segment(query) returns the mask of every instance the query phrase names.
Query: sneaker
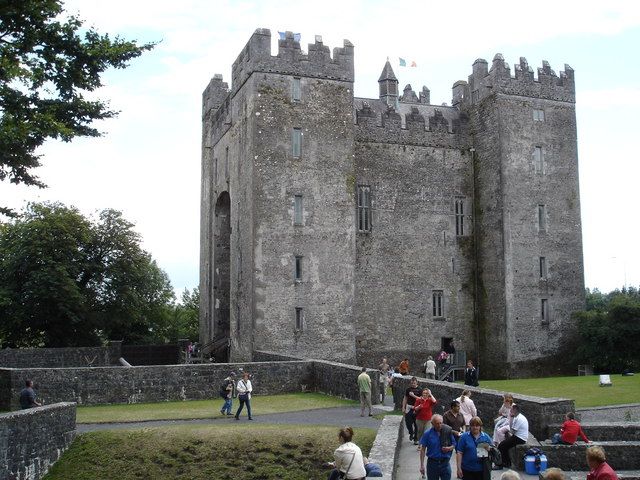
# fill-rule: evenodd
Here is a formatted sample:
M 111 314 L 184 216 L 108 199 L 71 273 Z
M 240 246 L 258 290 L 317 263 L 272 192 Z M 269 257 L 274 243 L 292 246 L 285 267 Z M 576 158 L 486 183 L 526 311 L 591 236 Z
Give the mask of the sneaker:
M 220 414 L 224 415 L 226 413 L 222 410 L 221 409 Z
M 235 416 L 235 420 L 238 421 L 239 421 L 239 417 Z
M 249 417 L 248 420 L 253 420 L 252 417 Z
M 230 412 L 226 413 L 227 416 L 233 416 L 234 414 Z
M 414 440 L 413 444 L 416 445 L 418 445 L 418 441 Z
M 369 413 L 368 415 L 369 417 L 373 417 L 373 414 Z

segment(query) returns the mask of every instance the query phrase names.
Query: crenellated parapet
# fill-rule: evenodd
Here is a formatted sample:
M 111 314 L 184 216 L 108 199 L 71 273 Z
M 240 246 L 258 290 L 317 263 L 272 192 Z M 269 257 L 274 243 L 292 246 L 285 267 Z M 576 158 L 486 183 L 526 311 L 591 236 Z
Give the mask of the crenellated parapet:
M 514 75 L 512 76 L 510 67 L 505 61 L 503 55 L 499 53 L 494 56 L 490 69 L 487 61 L 483 59 L 477 59 L 473 64 L 472 73 L 468 78 L 468 82 L 455 82 L 453 89 L 453 101 L 454 105 L 462 103 L 473 104 L 494 93 L 499 93 L 561 101 L 575 103 L 575 92 L 574 71 L 570 66 L 565 64 L 565 70 L 558 75 L 550 67 L 548 62 L 544 61 L 542 67 L 537 69 L 537 77 L 525 58 L 521 57 L 519 63 L 514 65 Z
M 286 32 L 285 39 L 278 40 L 278 52 L 276 56 L 271 55 L 271 32 L 267 29 L 257 29 L 232 65 L 232 91 L 236 91 L 247 79 L 253 72 L 274 73 L 289 75 L 331 79 L 342 81 L 353 82 L 354 76 L 354 49 L 352 43 L 345 39 L 343 48 L 334 48 L 332 53 L 329 47 L 324 45 L 321 36 L 316 36 L 315 43 L 308 45 L 308 53 L 304 53 L 301 48 L 300 42 L 295 39 L 293 32 Z
M 362 99 L 356 98 L 355 103 L 355 134 L 356 140 L 366 142 L 386 143 L 453 148 L 468 148 L 469 139 L 464 130 L 468 118 L 456 108 L 404 103 L 400 103 L 394 108 L 376 100 Z

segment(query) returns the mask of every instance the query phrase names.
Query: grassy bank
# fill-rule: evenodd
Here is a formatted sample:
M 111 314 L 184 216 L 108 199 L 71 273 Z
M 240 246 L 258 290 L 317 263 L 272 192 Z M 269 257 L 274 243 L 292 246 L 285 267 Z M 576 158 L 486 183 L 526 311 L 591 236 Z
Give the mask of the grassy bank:
M 618 375 L 611 376 L 613 387 L 600 387 L 598 382 L 599 376 L 589 376 L 554 377 L 512 380 L 493 380 L 481 381 L 481 387 L 522 394 L 546 397 L 558 397 L 574 399 L 577 408 L 633 403 L 640 402 L 640 375 L 625 377 Z
M 135 430 L 94 432 L 81 435 L 44 478 L 45 480 L 158 479 L 180 479 L 199 480 L 224 479 L 263 480 L 326 479 L 328 470 L 322 464 L 333 459 L 333 452 L 337 445 L 337 427 L 317 427 L 282 425 L 238 425 L 205 426 L 185 426 Z M 364 455 L 368 454 L 376 434 L 375 429 L 357 429 L 354 441 L 362 448 Z
M 77 423 L 99 423 L 130 422 L 154 420 L 210 418 L 221 417 L 220 410 L 223 403 L 222 399 L 215 400 L 201 400 L 189 401 L 95 406 L 77 407 Z M 315 393 L 297 393 L 293 394 L 264 396 L 254 396 L 251 400 L 252 410 L 258 415 L 315 409 L 358 405 L 357 402 Z M 238 407 L 238 402 L 234 398 L 234 408 Z

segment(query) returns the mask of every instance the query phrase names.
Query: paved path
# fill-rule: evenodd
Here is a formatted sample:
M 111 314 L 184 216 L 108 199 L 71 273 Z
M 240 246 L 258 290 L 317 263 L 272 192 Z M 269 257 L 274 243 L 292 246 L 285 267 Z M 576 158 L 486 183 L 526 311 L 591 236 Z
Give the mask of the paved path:
M 364 427 L 377 429 L 381 425 L 381 420 L 368 416 L 360 417 L 360 407 L 334 407 L 330 408 L 273 414 L 260 415 L 259 411 L 254 412 L 252 423 L 263 424 L 295 424 L 318 425 L 330 425 L 341 426 L 350 425 L 355 429 Z M 240 421 L 235 421 L 233 416 L 225 417 L 216 412 L 211 418 L 188 420 L 165 420 L 124 423 L 78 424 L 77 429 L 79 433 L 102 430 L 151 428 L 181 425 L 233 424 L 243 424 L 249 422 L 243 410 Z M 374 408 L 374 414 L 384 413 L 384 409 Z

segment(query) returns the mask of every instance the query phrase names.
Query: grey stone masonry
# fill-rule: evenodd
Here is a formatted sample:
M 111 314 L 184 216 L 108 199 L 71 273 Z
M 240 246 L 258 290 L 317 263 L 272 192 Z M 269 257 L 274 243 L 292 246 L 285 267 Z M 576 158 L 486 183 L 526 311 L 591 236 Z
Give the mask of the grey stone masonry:
M 441 414 L 449 408 L 451 400 L 460 396 L 463 390 L 467 389 L 471 391 L 471 397 L 478 411 L 478 415 L 482 420 L 488 432 L 493 426 L 493 420 L 497 417 L 499 409 L 503 403 L 503 392 L 493 390 L 467 386 L 459 384 L 419 378 L 419 384 L 421 388 L 428 387 L 439 402 L 433 412 Z M 558 398 L 546 398 L 513 394 L 515 401 L 521 407 L 521 411 L 529 422 L 529 432 L 539 439 L 546 437 L 548 425 L 558 423 L 568 411 L 574 411 L 574 400 Z M 397 409 L 401 407 L 402 399 L 410 381 L 410 377 L 406 376 L 394 379 L 394 402 Z
M 75 437 L 76 431 L 76 407 L 74 403 L 58 403 L 51 405 L 8 413 L 0 414 L 0 478 L 6 480 L 37 480 L 43 477 L 50 468 L 70 445 Z
M 467 81 L 453 83 L 451 105 L 432 105 L 427 87 L 418 94 L 409 84 L 399 93 L 399 82 L 389 61 L 384 64 L 377 98 L 354 97 L 354 46 L 348 41 L 332 51 L 317 36 L 304 53 L 299 37 L 288 31 L 271 54 L 271 32 L 258 28 L 235 59 L 229 84 L 217 73 L 204 90 L 202 118 L 200 277 L 200 343 L 230 346 L 216 361 L 250 361 L 255 350 L 277 351 L 302 357 L 377 366 L 383 356 L 423 361 L 451 341 L 479 366 L 486 379 L 573 373 L 576 367 L 565 358 L 577 336 L 573 313 L 584 308 L 584 278 L 581 229 L 574 72 L 568 65 L 557 74 L 545 60 L 536 73 L 522 57 L 512 70 L 499 53 L 490 64 L 478 58 Z
M 19 392 L 24 387 L 24 378 L 32 378 L 39 400 L 49 403 L 64 401 L 73 401 L 81 405 L 158 402 L 218 398 L 219 386 L 231 370 L 239 374 L 242 369 L 251 373 L 254 395 L 264 395 L 310 391 L 317 391 L 340 397 L 358 400 L 357 376 L 361 373 L 358 367 L 331 362 L 306 360 L 295 361 L 159 366 L 77 368 L 29 369 L 0 369 L 0 378 L 8 378 L 9 394 L 0 408 L 18 409 Z M 372 398 L 375 404 L 379 397 L 378 371 L 369 370 L 372 381 Z
M 566 471 L 579 471 L 588 470 L 586 463 L 586 450 L 589 445 L 581 442 L 573 445 L 560 445 L 542 444 L 540 448 L 542 449 L 547 457 L 547 463 L 549 467 L 556 467 Z M 616 471 L 637 469 L 640 464 L 640 442 L 620 441 L 604 441 L 602 442 L 594 442 L 598 445 L 602 446 L 606 454 L 607 463 Z M 524 470 L 524 454 L 526 450 L 525 446 L 520 445 L 515 448 L 515 465 L 517 470 Z
M 369 454 L 369 461 L 380 465 L 383 475 L 383 479 L 389 480 L 393 479 L 394 468 L 398 456 L 399 444 L 399 440 L 402 438 L 404 425 L 403 417 L 394 415 L 389 415 L 384 417 Z
M 4 349 L 0 351 L 0 367 L 9 368 L 70 367 L 97 366 L 107 366 L 117 364 L 121 354 L 121 342 L 111 342 L 109 346 L 101 347 L 44 348 Z
M 604 441 L 629 441 L 640 442 L 640 422 L 603 422 L 599 423 L 591 422 L 581 422 L 582 429 L 589 440 L 597 442 Z M 561 424 L 550 424 L 548 428 L 547 438 L 550 439 L 554 433 L 560 432 Z

